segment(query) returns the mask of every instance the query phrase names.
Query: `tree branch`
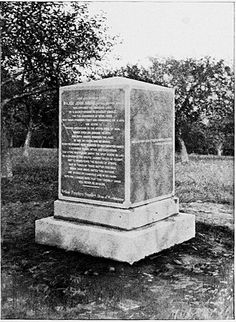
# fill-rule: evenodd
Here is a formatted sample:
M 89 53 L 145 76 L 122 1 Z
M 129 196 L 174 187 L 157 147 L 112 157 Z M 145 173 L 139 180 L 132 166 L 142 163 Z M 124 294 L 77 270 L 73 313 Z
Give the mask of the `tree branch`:
M 47 92 L 52 91 L 56 89 L 56 87 L 54 88 L 50 88 L 38 90 L 34 90 L 27 92 L 19 94 L 14 95 L 13 97 L 4 99 L 1 103 L 1 106 L 2 108 L 9 103 L 15 100 L 22 98 L 28 97 L 34 95 L 41 94 Z
M 3 86 L 9 83 L 14 81 L 13 78 L 14 77 L 16 77 L 24 73 L 24 71 L 19 71 L 21 72 L 18 72 L 14 74 L 9 78 L 8 77 L 5 81 L 1 82 L 1 86 Z

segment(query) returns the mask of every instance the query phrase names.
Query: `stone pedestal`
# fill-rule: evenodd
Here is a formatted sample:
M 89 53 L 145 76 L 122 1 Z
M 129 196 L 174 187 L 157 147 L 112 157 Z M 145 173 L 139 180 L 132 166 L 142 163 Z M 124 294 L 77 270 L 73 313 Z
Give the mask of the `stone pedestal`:
M 118 77 L 60 88 L 59 147 L 59 198 L 54 205 L 54 218 L 48 218 L 36 221 L 36 242 L 44 244 L 53 245 L 66 249 L 75 250 L 93 255 L 111 258 L 131 263 L 151 254 L 194 237 L 195 233 L 194 216 L 179 214 L 178 200 L 175 196 L 174 187 L 174 93 L 173 89 L 119 77 Z
M 126 230 L 136 229 L 161 220 L 178 213 L 179 211 L 179 203 L 178 198 L 170 198 L 158 201 L 137 207 L 127 209 L 123 209 L 94 205 L 58 200 L 54 202 L 54 217 L 58 219 L 97 224 L 102 226 L 106 226 Z

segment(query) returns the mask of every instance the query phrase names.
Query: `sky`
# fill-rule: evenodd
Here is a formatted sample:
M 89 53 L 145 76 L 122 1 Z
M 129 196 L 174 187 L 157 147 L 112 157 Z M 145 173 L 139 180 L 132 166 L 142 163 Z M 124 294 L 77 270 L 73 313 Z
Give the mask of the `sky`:
M 107 23 L 111 34 L 120 36 L 122 43 L 116 46 L 110 56 L 110 65 L 123 66 L 129 63 L 133 64 L 138 63 L 142 65 L 147 65 L 149 61 L 148 57 L 173 57 L 178 59 L 190 57 L 194 58 L 198 58 L 206 56 L 211 56 L 217 59 L 223 58 L 227 63 L 232 63 L 234 56 L 234 6 L 233 2 L 171 2 L 147 1 L 133 2 L 129 1 L 121 2 L 90 2 L 90 10 L 92 14 L 104 11 L 107 18 Z M 119 61 L 115 60 L 119 57 Z

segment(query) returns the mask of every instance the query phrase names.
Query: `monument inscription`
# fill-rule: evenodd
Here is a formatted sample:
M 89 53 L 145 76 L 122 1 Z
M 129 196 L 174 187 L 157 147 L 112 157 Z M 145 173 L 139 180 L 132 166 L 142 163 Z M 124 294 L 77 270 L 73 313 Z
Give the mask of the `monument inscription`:
M 61 101 L 61 194 L 65 196 L 104 201 L 123 203 L 124 199 L 124 129 L 125 125 L 124 100 L 124 91 L 120 89 L 115 89 L 111 91 L 105 89 L 99 90 L 94 89 L 90 90 L 81 90 L 71 91 L 63 91 Z

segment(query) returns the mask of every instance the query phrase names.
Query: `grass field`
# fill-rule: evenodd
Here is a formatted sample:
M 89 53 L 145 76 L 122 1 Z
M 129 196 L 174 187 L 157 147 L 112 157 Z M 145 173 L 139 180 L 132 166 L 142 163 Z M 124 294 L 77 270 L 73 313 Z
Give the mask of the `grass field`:
M 131 266 L 127 264 L 58 249 L 35 244 L 34 239 L 34 224 L 37 219 L 53 215 L 53 203 L 57 198 L 57 165 L 58 159 L 56 150 L 42 149 L 32 149 L 29 160 L 22 158 L 22 149 L 14 149 L 13 154 L 14 178 L 10 181 L 2 179 L 2 319 L 163 319 L 234 319 L 233 298 L 233 264 L 234 250 L 233 217 L 232 212 L 227 213 L 233 204 L 233 159 L 208 157 L 190 156 L 190 163 L 182 166 L 177 157 L 176 170 L 176 194 L 180 199 L 181 203 L 194 204 L 196 216 L 196 238 L 149 257 Z M 214 203 L 215 210 L 220 204 L 221 214 L 215 223 L 208 208 L 209 203 Z M 198 203 L 206 207 L 210 221 L 203 220 L 205 212 L 197 209 Z
M 232 157 L 216 158 L 201 156 L 190 156 L 190 162 L 187 164 L 176 163 L 176 195 L 180 198 L 180 202 L 190 202 L 200 200 L 204 202 L 225 203 L 233 204 L 233 188 L 234 178 L 233 159 Z
M 176 174 L 175 179 L 176 195 L 180 198 L 180 202 L 191 202 L 199 200 L 205 202 L 233 204 L 233 184 L 234 180 L 233 165 L 233 157 L 225 157 L 219 158 L 215 156 L 204 156 L 190 155 L 190 162 L 187 164 L 182 164 L 176 155 Z M 14 149 L 13 154 L 13 162 L 15 175 L 12 186 L 12 190 L 8 190 L 12 199 L 12 195 L 17 190 L 17 197 L 22 189 L 21 198 L 28 198 L 29 201 L 36 198 L 41 200 L 54 198 L 57 198 L 57 185 L 58 151 L 55 149 L 31 149 L 30 157 L 28 160 L 22 156 L 22 149 Z M 24 190 L 24 184 L 27 191 L 27 185 L 28 179 L 30 184 L 35 183 L 31 188 L 33 190 L 31 195 L 25 195 Z M 20 180 L 23 174 L 25 181 Z M 20 189 L 21 184 L 22 188 Z

